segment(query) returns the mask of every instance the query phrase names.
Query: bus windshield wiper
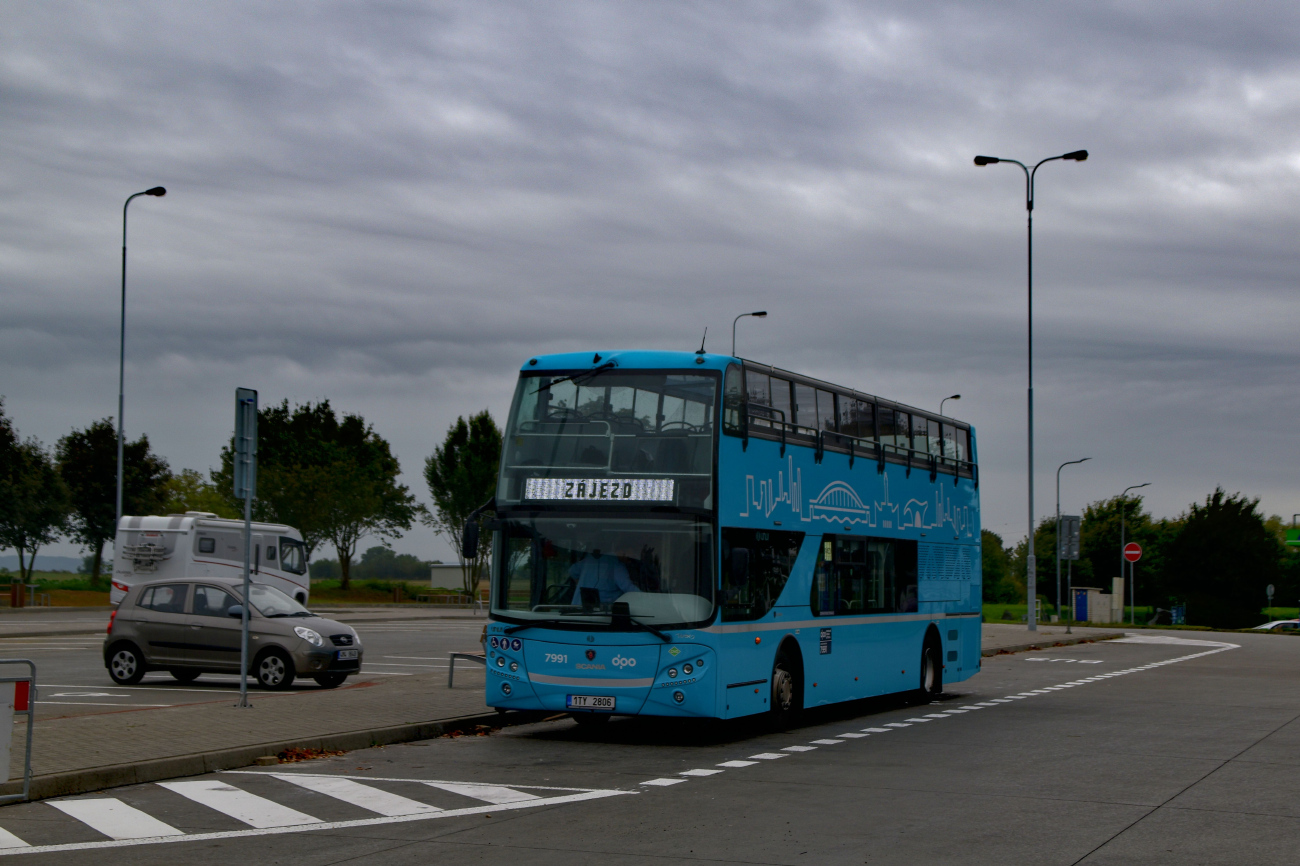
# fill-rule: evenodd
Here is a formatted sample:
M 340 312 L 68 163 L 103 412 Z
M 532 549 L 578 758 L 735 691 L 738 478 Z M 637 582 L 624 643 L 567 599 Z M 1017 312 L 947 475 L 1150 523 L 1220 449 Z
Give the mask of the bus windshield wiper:
M 604 371 L 611 369 L 618 366 L 613 359 L 590 370 L 553 379 L 545 385 L 539 386 L 536 393 L 549 389 L 553 386 L 567 381 L 576 385 L 580 385 Z
M 627 622 L 640 628 L 650 632 L 657 636 L 665 642 L 671 642 L 670 638 L 656 627 L 629 616 L 628 615 Z

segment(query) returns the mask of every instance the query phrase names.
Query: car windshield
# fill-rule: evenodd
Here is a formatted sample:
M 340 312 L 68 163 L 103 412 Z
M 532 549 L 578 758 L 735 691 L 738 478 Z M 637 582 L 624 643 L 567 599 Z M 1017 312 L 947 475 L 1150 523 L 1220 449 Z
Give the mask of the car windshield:
M 252 584 L 249 589 L 250 599 L 253 607 L 264 617 L 307 616 L 314 615 L 300 604 L 279 590 L 269 586 L 257 584 Z
M 715 415 L 719 377 L 703 372 L 664 372 L 606 369 L 597 374 L 525 374 L 519 382 L 506 435 L 497 500 L 501 504 L 540 502 L 660 503 L 686 507 L 711 508 Z
M 497 591 L 492 593 L 494 611 L 522 620 L 554 620 L 609 625 L 615 602 L 627 603 L 630 617 L 657 628 L 711 620 L 714 607 L 714 552 L 712 527 L 704 521 L 689 519 L 624 519 L 560 517 L 503 520 L 497 543 Z

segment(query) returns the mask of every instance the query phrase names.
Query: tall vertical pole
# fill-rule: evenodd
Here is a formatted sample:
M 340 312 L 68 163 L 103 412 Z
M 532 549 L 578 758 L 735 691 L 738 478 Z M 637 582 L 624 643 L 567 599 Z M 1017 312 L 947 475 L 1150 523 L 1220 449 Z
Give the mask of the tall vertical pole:
M 119 395 L 117 419 L 117 461 L 114 538 L 123 512 L 124 468 L 124 358 L 125 332 L 126 279 L 127 269 L 127 209 L 131 200 L 141 193 L 129 196 L 123 206 L 123 232 L 121 278 L 120 345 L 119 352 Z
M 1027 240 L 1028 344 L 1027 348 L 1028 362 L 1027 416 L 1028 420 L 1028 502 L 1027 585 L 1028 606 L 1027 619 L 1029 631 L 1037 631 L 1036 608 L 1036 559 L 1034 547 L 1034 418 L 1033 391 L 1033 346 L 1032 327 L 1033 313 L 1032 300 L 1033 278 L 1032 236 L 1033 194 L 1032 175 L 1026 170 Z
M 1056 482 L 1056 528 L 1055 551 L 1056 585 L 1056 606 L 1058 621 L 1060 620 L 1062 612 L 1061 601 L 1061 580 L 1060 567 L 1062 542 L 1061 533 L 1060 500 L 1060 475 L 1062 466 L 1057 469 Z
M 1125 529 L 1125 510 L 1127 489 L 1121 497 L 1121 534 L 1120 557 L 1120 578 L 1124 579 L 1126 574 L 1125 565 L 1124 549 L 1126 544 Z M 1123 600 L 1121 597 L 1121 622 L 1123 621 L 1122 610 Z
M 247 684 L 249 653 L 250 585 L 251 531 L 251 489 L 246 486 L 244 500 L 244 554 L 242 592 L 243 601 L 241 622 L 240 707 L 248 707 Z M 242 458 L 246 465 L 250 462 L 251 456 L 246 451 Z

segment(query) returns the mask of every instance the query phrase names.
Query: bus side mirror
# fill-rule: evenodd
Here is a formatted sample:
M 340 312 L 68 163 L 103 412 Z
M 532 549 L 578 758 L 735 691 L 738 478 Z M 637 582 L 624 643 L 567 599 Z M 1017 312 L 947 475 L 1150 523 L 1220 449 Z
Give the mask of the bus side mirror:
M 463 560 L 471 560 L 477 557 L 479 544 L 479 524 L 477 519 L 471 518 L 465 523 L 462 539 L 462 548 L 461 555 Z
M 743 585 L 748 582 L 750 559 L 750 549 L 733 547 L 731 551 L 730 564 L 730 581 L 733 586 Z

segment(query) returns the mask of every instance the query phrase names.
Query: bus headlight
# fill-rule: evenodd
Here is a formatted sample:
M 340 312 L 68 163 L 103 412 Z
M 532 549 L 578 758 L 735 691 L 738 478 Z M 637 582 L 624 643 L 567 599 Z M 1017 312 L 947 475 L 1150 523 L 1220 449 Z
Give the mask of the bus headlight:
M 679 691 L 674 691 L 673 696 L 674 701 L 679 704 L 685 701 L 685 696 L 682 691 L 678 690 Z
M 678 672 L 676 668 L 669 668 L 667 672 L 668 679 L 674 679 L 678 676 Z
M 501 690 L 504 695 L 510 695 L 512 691 L 511 685 L 507 682 L 503 682 L 501 685 Z
M 518 662 L 510 662 L 509 668 L 511 672 L 517 672 L 519 668 Z
M 683 674 L 688 676 L 692 674 L 694 669 L 691 664 L 688 663 L 683 665 Z

